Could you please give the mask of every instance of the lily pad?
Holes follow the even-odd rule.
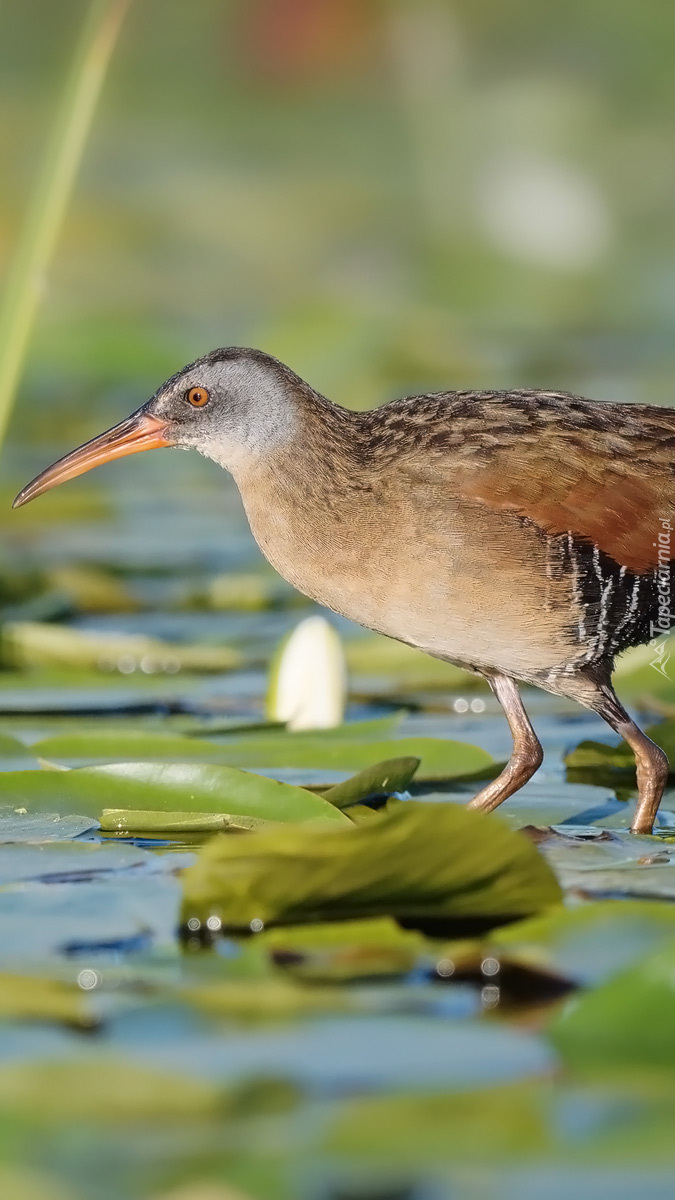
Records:
[[[550,1030],[550,1036],[567,1061],[585,1070],[592,1066],[627,1064],[660,1068],[672,1073],[675,1062],[675,1041],[672,1036],[675,1025],[675,941],[671,941],[668,946],[649,956],[600,987],[576,997],[569,1002]]]
[[[24,743],[13,737],[5,733],[0,733],[0,758],[13,758],[17,759],[31,754]]]
[[[589,740],[584,740],[566,754],[564,760],[568,767],[580,770],[616,771],[635,774],[635,758],[632,750],[623,740],[615,745]],[[665,751],[670,761],[670,774],[675,773],[675,720],[667,719],[644,729],[648,736]]]
[[[619,771],[625,774],[635,772],[635,761],[633,753],[629,746],[624,742],[615,745],[589,740],[584,740],[565,754],[564,761],[567,767],[582,770],[610,770]]]
[[[416,777],[419,781],[460,778],[499,771],[499,766],[487,751],[468,743],[430,738],[409,738],[375,741],[326,736],[322,733],[302,734],[274,734],[263,737],[248,736],[228,739],[219,743],[194,738],[144,731],[121,733],[116,730],[112,732],[69,734],[44,739],[31,745],[31,751],[40,757],[53,761],[158,761],[220,763],[242,768],[305,768],[359,771],[390,758],[415,757],[422,761]]]
[[[119,809],[104,809],[100,821],[100,828],[104,832],[149,833],[175,834],[180,833],[248,832],[268,826],[275,823],[249,816],[211,813],[153,811]]]
[[[29,975],[22,975],[0,972],[0,1018],[7,1020],[31,1020],[54,1021],[86,1029],[94,1028],[98,1022],[91,1010],[89,999],[79,986],[59,980]]]
[[[181,989],[179,993],[181,999],[212,1016],[234,1019],[248,1024],[263,1020],[283,1020],[331,1012],[336,1013],[358,1007],[346,989],[325,987],[317,988],[304,986],[289,979],[267,979],[265,983],[234,980]]]
[[[448,804],[429,805],[411,802],[399,804],[381,819],[325,835],[309,830],[296,829],[254,834],[245,839],[216,838],[204,847],[195,865],[185,871],[183,917],[203,922],[215,914],[226,928],[261,928],[269,923],[290,923],[315,920],[386,915],[414,919],[486,919],[495,924],[539,911],[560,902],[561,892],[552,872],[528,838],[507,828],[496,818]]]
[[[412,757],[390,759],[363,770],[342,783],[333,786],[322,793],[325,799],[340,809],[348,808],[374,796],[388,795],[405,790],[415,774],[420,764],[420,759]]]
[[[35,622],[10,622],[3,629],[3,648],[7,661],[14,666],[64,666],[88,669],[114,670],[119,663],[131,672],[138,669],[146,674],[181,671],[216,672],[235,669],[242,665],[243,659],[239,651],[223,646],[174,644],[141,635],[97,634],[65,626]]]
[[[486,942],[486,954],[501,951],[516,952],[584,986],[601,983],[643,958],[648,953],[675,941],[675,908],[669,903],[627,900],[620,903],[613,901],[599,901],[571,909],[562,909],[522,921],[496,931]]]
[[[431,943],[414,931],[405,930],[389,917],[366,920],[280,927],[264,932],[257,940],[257,944],[264,946],[274,962],[292,972],[294,977],[315,982],[340,982],[407,975],[426,960],[432,961]]]
[[[214,1085],[184,1076],[100,1056],[96,1058],[0,1065],[0,1111],[9,1114],[24,1113],[29,1116],[63,1122],[78,1120],[134,1124],[140,1120],[162,1122],[215,1115],[221,1103],[221,1094]]]
[[[8,773],[3,779],[3,800],[16,806],[55,807],[71,811],[75,808],[98,815],[106,808],[124,808],[151,811],[216,813],[220,815],[243,815],[273,821],[300,821],[321,819],[344,824],[347,819],[325,799],[304,789],[229,767],[188,763],[131,762],[67,771],[25,771]]]

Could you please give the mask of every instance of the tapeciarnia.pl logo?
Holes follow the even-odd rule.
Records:
[[[667,668],[670,657],[670,652],[667,647],[667,641],[672,622],[671,609],[671,579],[670,572],[672,527],[669,520],[661,518],[660,523],[661,527],[655,547],[658,551],[658,566],[654,569],[657,586],[658,607],[657,620],[650,622],[650,646],[655,653],[650,665],[665,677],[670,678]]]

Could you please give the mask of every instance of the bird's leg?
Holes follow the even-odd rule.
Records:
[[[516,683],[505,675],[497,674],[486,677],[504,712],[513,737],[514,746],[512,755],[503,771],[474,797],[470,801],[468,807],[490,812],[521,787],[532,777],[543,761],[543,750],[525,711]]]
[[[663,750],[648,738],[631,718],[619,702],[611,687],[605,685],[602,689],[604,700],[597,710],[614,731],[622,737],[635,753],[638,790],[637,806],[631,827],[631,832],[650,835],[668,777],[669,766],[667,757]]]

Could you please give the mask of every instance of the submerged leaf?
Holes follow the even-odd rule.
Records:
[[[25,842],[36,843],[54,841],[64,841],[78,837],[87,832],[97,828],[98,823],[95,819],[71,814],[62,816],[54,813],[36,813],[16,812],[11,809],[0,809],[0,843],[12,843]],[[5,780],[7,776],[2,781],[3,798],[6,798]]]
[[[271,922],[287,923],[314,920],[384,915],[415,919],[486,919],[495,923],[537,912],[560,901],[561,893],[553,873],[528,839],[504,826],[498,819],[453,804],[401,803],[380,819],[327,835],[300,829],[253,834],[245,840],[216,838],[204,847],[196,864],[184,872],[184,919],[204,921],[215,915],[229,928],[259,928]]]

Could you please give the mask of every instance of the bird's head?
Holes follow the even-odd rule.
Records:
[[[293,438],[296,410],[295,401],[301,392],[310,390],[292,371],[277,360],[259,351],[239,348],[227,348],[214,351],[184,368],[164,383],[150,400],[123,421],[69,453],[42,472],[21,491],[14,501],[14,507],[19,507],[46,491],[99,465],[143,450],[164,447],[195,448],[235,474]]]

